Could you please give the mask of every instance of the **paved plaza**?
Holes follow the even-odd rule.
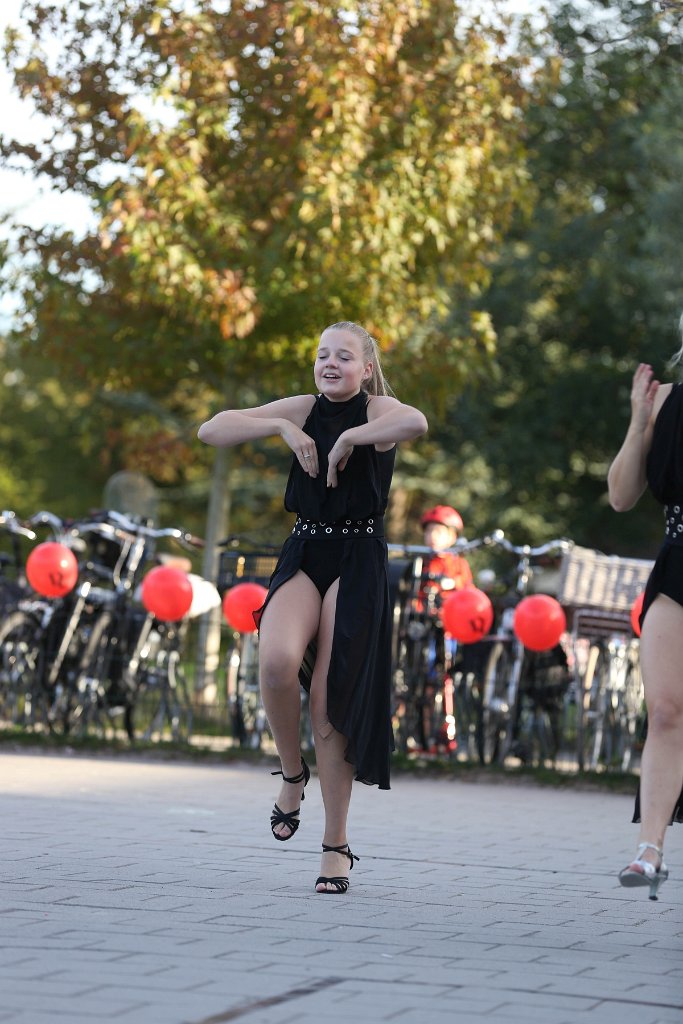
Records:
[[[683,1020],[683,826],[669,829],[667,858],[672,874],[657,903],[646,900],[646,890],[621,890],[614,875],[634,851],[637,829],[630,822],[631,797],[604,792],[396,775],[390,793],[358,785],[354,790],[350,834],[352,848],[359,856],[346,897],[315,894],[323,813],[316,775],[307,788],[300,830],[289,843],[275,843],[269,832],[269,813],[279,785],[266,766],[183,762],[1,752],[0,1024],[114,1021],[123,1024],[319,1024],[436,1024],[448,1022],[511,1024],[681,1024]]]

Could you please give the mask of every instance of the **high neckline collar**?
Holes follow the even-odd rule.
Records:
[[[354,403],[358,402],[361,398],[365,399],[365,394],[361,389],[357,394],[346,400],[340,401],[332,401],[323,394],[319,395],[320,403],[324,410],[331,415],[345,410]]]

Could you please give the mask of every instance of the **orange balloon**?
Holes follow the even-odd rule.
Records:
[[[557,645],[566,627],[565,613],[557,600],[549,595],[537,594],[523,598],[515,609],[514,620],[514,631],[524,646],[533,651],[542,651],[550,649]]]
[[[171,566],[158,566],[149,571],[142,582],[142,603],[147,611],[161,621],[178,621],[186,615],[192,603],[193,594],[192,587],[188,574],[182,570]]]
[[[635,600],[632,606],[630,614],[630,618],[633,630],[636,636],[640,637],[641,633],[640,620],[644,599],[644,592],[642,592]]]
[[[75,555],[66,545],[56,542],[45,542],[36,546],[29,554],[26,564],[26,575],[30,584],[36,592],[46,597],[63,597],[72,590],[78,580],[78,565]]]
[[[444,602],[441,609],[441,617],[444,628],[448,633],[461,643],[473,643],[482,639],[490,630],[494,616],[493,606],[487,594],[473,586],[468,586],[451,594]]]
[[[253,615],[264,603],[268,592],[265,587],[254,582],[244,582],[231,587],[224,595],[222,605],[225,619],[232,628],[242,633],[256,632],[256,625]]]

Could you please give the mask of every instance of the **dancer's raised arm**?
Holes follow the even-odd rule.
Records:
[[[610,504],[617,511],[627,511],[635,505],[647,487],[646,472],[646,461],[652,438],[653,421],[665,395],[658,395],[659,382],[654,380],[651,366],[641,363],[634,374],[631,393],[631,418],[624,441],[608,472],[608,488]],[[668,393],[671,385],[667,385],[661,391]]]

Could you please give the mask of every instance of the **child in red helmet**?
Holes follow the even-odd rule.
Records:
[[[459,590],[473,582],[472,572],[466,559],[447,550],[454,545],[463,526],[462,518],[453,507],[442,505],[438,505],[425,511],[421,518],[425,546],[429,547],[435,554],[424,559],[423,576],[425,583],[423,590],[427,590],[430,584],[440,591]]]

